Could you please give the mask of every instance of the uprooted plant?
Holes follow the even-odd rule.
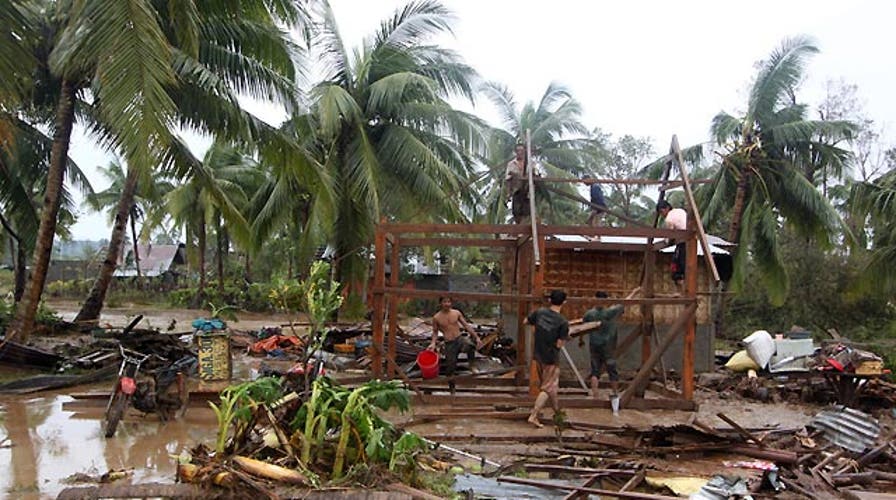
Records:
[[[196,464],[205,464],[205,473],[192,475],[219,485],[220,471],[232,471],[238,468],[246,473],[280,482],[297,482],[300,477],[303,484],[317,486],[328,480],[340,484],[380,481],[389,476],[399,476],[405,481],[416,482],[417,456],[428,449],[425,441],[415,435],[398,430],[380,416],[379,412],[396,409],[402,412],[409,410],[410,398],[406,389],[398,382],[371,381],[351,390],[323,377],[314,380],[308,399],[302,403],[299,395],[283,388],[278,379],[268,378],[229,387],[222,392],[219,403],[211,405],[218,418],[218,431],[214,455],[209,455],[200,448],[196,449],[192,458]],[[232,474],[230,479],[239,478],[239,474]]]

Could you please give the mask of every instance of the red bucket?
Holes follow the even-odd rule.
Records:
[[[439,356],[435,351],[425,350],[419,353],[417,357],[417,363],[421,370],[422,378],[427,379],[438,377],[439,372]]]

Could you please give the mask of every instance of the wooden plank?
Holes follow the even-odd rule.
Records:
[[[680,187],[684,184],[679,180],[631,179],[592,178],[582,178],[582,179],[558,177],[538,177],[535,182],[554,183],[581,183],[586,185],[595,184],[643,185],[655,185],[664,186],[666,190]],[[710,179],[691,179],[690,184],[707,184],[713,181]]]
[[[682,354],[682,372],[681,376],[682,396],[689,400],[693,399],[695,387],[694,373],[696,328],[697,324],[696,313],[686,323]],[[690,298],[696,299],[698,269],[697,262],[697,241],[692,237],[686,244],[685,283],[685,295]],[[693,222],[693,216],[689,222]]]
[[[699,208],[694,198],[687,172],[683,159],[681,150],[679,146],[677,136],[673,134],[672,141],[672,152],[678,165],[681,177],[685,190],[685,197],[688,204],[695,219],[697,234],[704,252],[704,258],[716,284],[720,283],[720,277],[712,256],[711,250],[705,230],[703,226]]]
[[[379,225],[386,232],[396,235],[411,233],[462,234],[498,234],[519,235],[530,234],[531,230],[524,225],[466,224],[447,224],[423,223],[419,224],[399,223],[384,223]],[[544,236],[553,235],[611,236],[648,237],[674,239],[684,241],[692,231],[684,230],[675,230],[660,228],[639,228],[600,226],[596,227],[559,225],[539,225],[539,234]]]
[[[426,396],[426,404],[433,405],[441,405],[458,407],[462,406],[503,405],[511,405],[531,407],[534,401],[534,397],[523,393],[519,395],[500,395],[488,394],[479,396],[473,395],[457,394],[453,396],[449,395],[438,395],[430,394]],[[634,398],[624,407],[629,409],[646,410],[658,409],[669,410],[694,411],[698,408],[695,402],[682,399],[658,398]],[[606,400],[595,400],[591,397],[583,395],[577,396],[565,396],[562,392],[559,399],[561,408],[601,408],[610,409],[610,402]],[[423,404],[415,396],[414,403]]]
[[[534,174],[534,165],[531,160],[531,137],[530,132],[527,128],[526,133],[526,144],[527,156],[526,158],[529,195],[531,235],[533,242],[533,261],[536,268],[541,267],[541,255],[538,243],[540,239],[538,235],[538,226],[537,207],[535,197]]]
[[[457,291],[409,289],[390,287],[384,287],[380,289],[373,287],[373,293],[379,292],[402,297],[429,298],[437,298],[448,293],[456,300],[505,301],[532,303],[542,304],[546,297],[525,293],[518,294],[475,292],[463,292]],[[686,305],[694,303],[695,299],[684,297],[665,297],[622,299],[609,298],[605,299],[597,299],[593,297],[567,297],[568,304],[622,304],[627,306],[643,304],[664,305]]]
[[[635,393],[646,387],[651,373],[654,367],[659,361],[659,359],[671,345],[674,341],[685,329],[687,322],[691,320],[696,311],[696,303],[685,308],[676,321],[671,327],[656,350],[652,352],[650,358],[643,363],[641,368],[632,381],[630,386],[623,393],[621,399],[621,406],[625,408],[629,408],[629,403],[634,399]]]
[[[427,238],[402,238],[401,241],[402,246],[409,248],[429,246],[434,247],[499,247],[506,248],[516,246],[516,239],[496,239],[452,237],[435,237]]]
[[[501,476],[496,479],[501,482],[513,483],[566,491],[575,491],[585,493],[592,493],[603,496],[627,499],[654,500],[678,500],[678,497],[641,493],[616,491],[584,487],[580,487],[546,482],[506,476]]]
[[[392,360],[392,363],[387,363],[388,378],[394,378],[399,370],[394,362],[396,358],[396,350],[398,326],[398,297],[394,296],[388,296],[388,311],[389,325],[388,332],[389,340],[387,348],[388,352],[387,360]],[[391,245],[390,260],[390,277],[389,281],[390,287],[399,287],[400,261],[400,253],[401,241],[399,237],[395,236]]]
[[[382,224],[377,226],[374,239],[375,254],[374,273],[373,306],[372,329],[374,345],[384,346],[384,332],[385,296],[383,291],[385,283],[386,231]],[[383,376],[383,360],[379,350],[375,349],[371,357],[372,361],[371,366],[374,378],[379,378]]]
[[[551,240],[545,243],[548,249],[576,249],[591,250],[608,251],[631,252],[639,252],[647,250],[646,245],[642,244],[628,243],[619,243],[596,241],[587,241],[579,242],[555,240]]]

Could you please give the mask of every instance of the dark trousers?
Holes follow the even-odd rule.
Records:
[[[591,358],[590,362],[591,368],[591,375],[599,379],[604,366],[611,381],[618,381],[619,377],[616,360],[613,356],[612,352],[613,348],[608,346],[590,346],[590,350]]]
[[[459,354],[462,352],[466,353],[468,363],[472,362],[475,355],[476,347],[467,336],[461,336],[456,339],[445,342],[445,354],[446,374],[452,377],[455,373]]]
[[[673,254],[672,269],[671,267],[673,281],[681,281],[684,277],[685,273],[686,251],[686,243],[678,243]]]

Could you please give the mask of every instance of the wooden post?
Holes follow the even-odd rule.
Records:
[[[621,397],[621,406],[626,407],[636,394],[644,390],[647,384],[654,367],[659,361],[660,358],[671,345],[685,329],[687,322],[691,320],[696,311],[696,303],[689,304],[676,320],[649,359],[645,361],[640,369],[632,381],[623,393]]]
[[[533,241],[533,261],[536,268],[541,267],[541,254],[537,240],[538,240],[536,202],[535,198],[534,177],[534,164],[531,155],[531,141],[530,132],[527,128],[526,133],[526,168],[528,181],[530,212],[530,217],[531,233]]]
[[[695,219],[694,226],[696,228],[700,243],[703,248],[705,259],[713,277],[715,285],[720,282],[720,277],[716,268],[705,231],[702,222],[699,209],[694,198],[678,141],[677,136],[673,135],[672,139],[671,152],[674,156],[675,160],[678,165],[684,188],[686,200]]]
[[[682,397],[687,400],[692,400],[694,391],[694,368],[695,354],[694,347],[696,335],[696,309],[693,317],[687,321],[683,345],[682,376]],[[698,272],[697,240],[696,235],[687,239],[686,248],[685,275],[685,293],[687,297],[694,300],[696,305],[697,280]],[[691,228],[694,220],[692,213],[687,227]]]
[[[380,349],[374,349],[372,360],[372,367],[374,378],[381,378],[383,374],[383,360],[381,355],[384,339],[384,301],[386,244],[385,231],[378,225],[375,232],[375,237],[374,241],[375,251],[373,305],[373,316],[372,320],[373,342]]]
[[[641,329],[642,339],[641,360],[642,364],[651,356],[651,345],[652,333],[654,330],[654,305],[641,305]],[[644,258],[644,275],[641,285],[643,298],[652,298],[655,296],[654,281],[656,258],[656,252],[649,248]]]
[[[389,338],[388,351],[388,359],[394,360],[396,356],[396,351],[398,324],[397,304],[399,297],[392,295],[388,297],[388,307],[389,327],[388,334]],[[400,238],[396,235],[392,240],[390,259],[390,286],[394,288],[399,287],[400,255]],[[393,379],[396,375],[397,364],[392,363],[388,363],[388,378]]]

